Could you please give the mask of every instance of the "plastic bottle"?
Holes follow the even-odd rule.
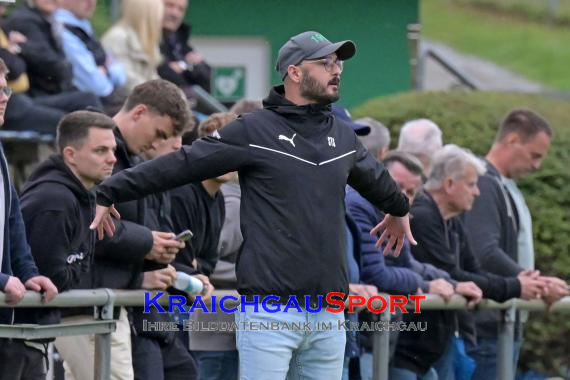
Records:
[[[187,274],[183,272],[176,272],[176,278],[172,286],[177,289],[185,292],[189,294],[196,295],[202,294],[205,291],[203,282],[197,278]]]

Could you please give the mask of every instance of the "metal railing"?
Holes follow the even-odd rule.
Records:
[[[60,294],[48,304],[42,303],[39,293],[28,292],[17,306],[6,305],[4,294],[0,292],[0,307],[54,307],[58,308],[94,306],[98,308],[97,319],[91,322],[40,326],[36,325],[0,325],[0,338],[33,339],[75,335],[95,334],[95,380],[106,380],[110,378],[111,333],[115,330],[115,322],[113,318],[113,308],[121,306],[143,306],[146,292],[152,298],[159,292],[138,290],[132,291],[104,289],[94,289],[92,290],[72,290]],[[435,295],[427,295],[427,299],[420,301],[421,310],[442,310],[487,309],[500,310],[502,314],[502,322],[499,327],[498,368],[498,380],[512,380],[514,376],[513,360],[515,320],[514,315],[516,310],[561,312],[570,313],[570,297],[566,297],[549,306],[541,300],[527,301],[516,299],[501,303],[490,300],[484,300],[474,308],[467,306],[467,299],[457,295],[447,302]],[[389,330],[374,331],[373,340],[374,380],[388,380],[389,350]],[[215,290],[214,294],[219,299],[224,296],[230,295],[240,299],[236,291]],[[392,314],[386,311],[379,315],[380,321],[389,322]],[[165,294],[157,301],[163,306],[169,302]],[[376,308],[382,308],[382,301],[374,300],[371,305]],[[228,299],[225,306],[234,306],[240,303]],[[409,303],[406,308],[413,309],[414,303]],[[380,293],[381,297],[389,295]]]

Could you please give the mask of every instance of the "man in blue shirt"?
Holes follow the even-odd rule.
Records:
[[[126,83],[126,74],[123,66],[106,53],[95,34],[89,20],[95,9],[96,2],[84,0],[62,0],[60,9],[55,12],[55,19],[63,26],[61,35],[63,47],[67,60],[73,65],[73,85],[82,91],[87,91],[93,93],[101,98],[106,108],[116,103],[120,106],[123,100],[117,92]],[[118,97],[122,99],[112,100]]]

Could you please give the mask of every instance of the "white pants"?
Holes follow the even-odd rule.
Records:
[[[93,380],[94,376],[95,335],[81,335],[77,336],[60,337],[55,340],[55,346],[64,360],[65,376],[66,380]],[[126,309],[121,308],[119,318],[116,322],[116,331],[111,334],[111,380],[130,380],[134,379],[134,374],[132,362],[131,339],[130,327]],[[93,318],[85,316],[72,317],[62,318],[62,323],[71,322],[83,322],[92,321]]]

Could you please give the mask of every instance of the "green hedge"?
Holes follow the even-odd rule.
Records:
[[[394,148],[397,143],[398,130],[405,121],[416,118],[428,118],[434,120],[442,129],[445,143],[454,143],[467,147],[477,154],[484,155],[491,145],[500,120],[509,110],[520,107],[533,109],[549,120],[555,132],[552,148],[540,171],[520,181],[520,186],[525,195],[534,220],[533,228],[535,237],[536,265],[543,273],[559,276],[569,281],[570,275],[570,102],[537,96],[529,95],[474,92],[453,92],[449,93],[427,92],[423,93],[411,93],[374,99],[353,110],[353,117],[370,116],[380,121],[390,128]],[[525,331],[525,341],[520,363],[523,369],[531,368],[554,375],[565,376],[570,367],[570,320],[567,314],[533,313]]]

